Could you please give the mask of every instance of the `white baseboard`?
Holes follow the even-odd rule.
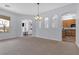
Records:
[[[1,38],[0,39],[1,40],[13,39],[18,38],[15,36],[11,36],[13,37]]]
[[[57,39],[56,38],[52,38],[50,36],[50,38],[45,36],[39,35],[34,36],[37,37],[47,39],[51,40],[62,41]]]

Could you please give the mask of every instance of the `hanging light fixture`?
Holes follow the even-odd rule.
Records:
[[[34,16],[35,20],[40,21],[43,17],[40,16],[39,11],[39,4],[41,3],[37,3],[38,8],[37,6],[38,11],[37,9],[38,13],[36,16]]]

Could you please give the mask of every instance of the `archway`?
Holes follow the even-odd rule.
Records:
[[[75,43],[76,41],[76,15],[74,14],[66,14],[62,16],[62,41],[68,42],[72,42]]]
[[[26,19],[27,20],[22,20],[21,23],[21,30],[22,28],[21,36],[33,35],[32,34],[32,20],[28,20]]]

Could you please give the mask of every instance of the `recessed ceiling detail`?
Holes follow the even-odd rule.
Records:
[[[35,2],[35,4],[33,3],[0,3],[0,8],[2,8],[16,13],[27,15],[36,15],[37,13],[37,6]],[[40,3],[40,13],[46,12],[63,6],[70,4],[68,3]],[[6,7],[10,7],[11,8],[6,8]]]

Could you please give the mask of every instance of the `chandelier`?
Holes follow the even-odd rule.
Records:
[[[39,14],[39,4],[41,3],[37,3],[37,7],[38,5],[37,10],[38,12],[36,13],[38,13],[35,17],[34,15],[35,20],[40,21],[43,17],[42,18]]]

